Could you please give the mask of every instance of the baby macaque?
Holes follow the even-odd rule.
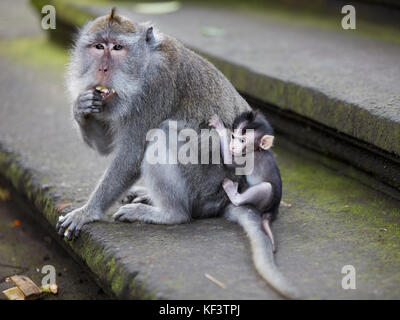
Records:
[[[271,240],[274,252],[275,248],[274,238],[271,230],[270,225],[278,213],[280,203],[282,194],[282,184],[279,169],[276,164],[271,149],[274,139],[273,130],[264,116],[257,112],[250,111],[243,113],[236,118],[233,124],[233,132],[228,131],[218,116],[214,115],[209,122],[210,126],[216,129],[221,141],[221,151],[224,164],[232,168],[237,168],[238,165],[234,158],[244,156],[253,153],[254,162],[252,171],[245,173],[248,188],[244,189],[238,183],[226,178],[223,183],[223,187],[232,204],[236,206],[246,205],[250,205],[257,209],[262,216],[263,226],[265,232]],[[230,143],[228,137],[231,136]],[[240,194],[239,189],[242,189]]]

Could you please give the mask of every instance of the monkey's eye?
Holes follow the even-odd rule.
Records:
[[[99,43],[100,44],[96,44],[95,47],[95,48],[99,50],[103,50],[104,49],[104,45]]]
[[[117,44],[113,46],[113,50],[120,50],[124,47],[122,45],[118,44]]]

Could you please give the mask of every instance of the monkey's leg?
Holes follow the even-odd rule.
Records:
[[[122,206],[113,216],[114,219],[120,221],[127,222],[142,221],[140,222],[159,224],[177,224],[189,222],[189,219],[187,215],[183,213],[177,211],[167,210],[152,206],[141,203],[133,203]]]
[[[120,147],[112,162],[108,168],[94,191],[91,195],[87,204],[82,207],[72,211],[65,216],[59,218],[56,228],[59,235],[63,235],[68,228],[67,238],[70,240],[78,236],[83,226],[87,223],[100,220],[103,214],[121,195],[124,191],[132,185],[139,174],[139,165],[143,156],[145,138],[136,132],[132,131],[126,133],[122,136],[126,139],[119,142]],[[137,144],[132,144],[133,140]]]
[[[238,185],[227,178],[224,182],[223,186],[229,198],[234,205],[238,206],[248,204],[250,204],[256,207],[262,212],[268,205],[272,198],[272,185],[267,182],[263,182],[256,185],[252,186],[247,189],[241,194],[237,192]],[[274,237],[272,231],[270,227],[270,220],[266,217],[262,222],[263,227],[266,233],[270,239],[272,244],[273,252],[275,252],[275,244]]]
[[[263,279],[273,288],[284,297],[289,298],[300,298],[296,288],[291,285],[279,270],[275,264],[271,241],[267,236],[263,229],[262,224],[261,217],[258,211],[250,207],[244,206],[234,206],[233,204],[229,204],[224,211],[224,217],[229,220],[237,223],[242,226],[250,241],[253,261],[256,269]]]
[[[132,203],[121,207],[113,216],[115,220],[131,222],[136,221],[140,221],[149,223],[164,224],[175,224],[188,222],[190,220],[187,190],[178,165],[171,165],[167,164],[163,165],[153,165],[144,160],[142,166],[142,178],[148,192],[155,206],[148,205],[141,203]]]
[[[229,179],[225,179],[223,183],[223,187],[232,203],[237,206],[248,204],[250,204],[260,209],[260,211],[263,211],[262,208],[266,208],[270,202],[272,197],[272,185],[267,182],[262,182],[258,184],[252,186],[248,188],[242,193],[237,192],[238,185]]]

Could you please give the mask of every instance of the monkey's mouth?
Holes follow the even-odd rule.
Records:
[[[117,92],[115,90],[111,88],[111,89],[105,87],[100,85],[99,85],[95,87],[96,92],[97,91],[100,92],[101,95],[104,102],[105,101],[107,100],[112,96]]]

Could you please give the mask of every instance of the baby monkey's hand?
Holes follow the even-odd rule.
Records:
[[[223,123],[220,119],[218,115],[214,114],[209,121],[209,126],[214,128],[218,130],[223,130],[225,128]]]
[[[222,186],[231,202],[236,206],[238,206],[239,205],[237,201],[238,193],[238,183],[231,180],[227,178],[225,178],[223,182]]]

